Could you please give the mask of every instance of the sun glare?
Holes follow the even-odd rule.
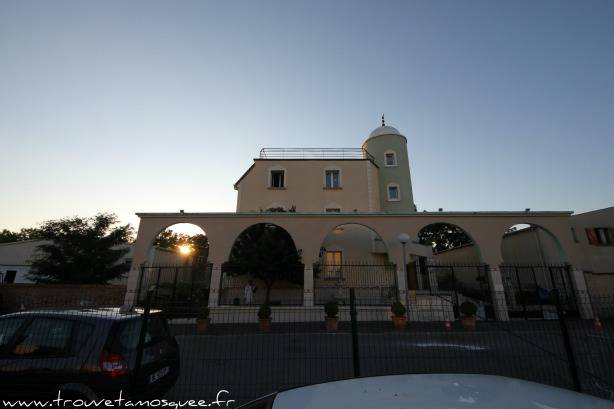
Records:
[[[192,250],[191,246],[187,245],[181,245],[177,248],[179,248],[179,252],[184,255],[187,255],[191,253],[192,251]]]

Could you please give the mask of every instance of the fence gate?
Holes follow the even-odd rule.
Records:
[[[453,304],[454,313],[456,318],[460,317],[459,308],[464,301],[470,301],[478,306],[478,316],[487,319],[495,319],[488,276],[488,266],[484,264],[442,264],[431,261],[417,263],[416,268],[418,272],[417,276],[419,289],[428,292],[433,295],[447,296]]]
[[[556,318],[556,307],[551,295],[554,288],[558,290],[561,306],[568,315],[577,317],[578,311],[577,304],[572,284],[570,266],[565,264],[556,265],[501,265],[501,271],[509,313],[511,317],[522,318]]]
[[[196,265],[180,266],[142,266],[139,281],[137,292],[139,304],[143,305],[148,290],[152,290],[151,309],[163,309],[170,317],[195,317],[199,309],[208,304],[212,267],[212,263],[201,263]]]

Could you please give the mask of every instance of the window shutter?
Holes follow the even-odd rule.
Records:
[[[589,244],[593,245],[597,245],[599,244],[599,240],[596,229],[592,228],[585,228],[586,232],[589,243]]]

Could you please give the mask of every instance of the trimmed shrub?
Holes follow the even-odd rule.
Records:
[[[327,317],[332,318],[336,318],[338,314],[339,309],[338,304],[336,301],[330,301],[324,306],[325,312]]]
[[[460,306],[460,310],[463,315],[469,316],[473,316],[475,315],[477,311],[477,307],[474,303],[469,301],[464,301]]]
[[[259,319],[269,319],[271,316],[272,311],[271,310],[270,306],[266,304],[264,304],[259,307],[258,314]]]
[[[210,310],[209,307],[205,306],[199,310],[197,317],[197,319],[203,320],[207,320],[208,319],[210,314]]]
[[[402,317],[405,316],[406,312],[407,311],[405,306],[401,303],[397,301],[391,305],[391,310],[394,315],[398,317]]]

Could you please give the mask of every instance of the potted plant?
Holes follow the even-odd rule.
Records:
[[[477,306],[473,302],[469,301],[464,301],[460,306],[460,312],[462,313],[461,322],[464,329],[469,330],[474,330],[476,326],[476,322],[475,315],[477,311]]]
[[[397,301],[391,305],[391,312],[393,313],[392,317],[392,321],[395,329],[400,330],[404,330],[407,324],[407,320],[405,315],[407,310],[405,306],[401,303]]]
[[[336,332],[338,328],[338,317],[337,317],[339,309],[337,301],[329,301],[324,307],[326,315],[326,328],[327,332]]]
[[[271,327],[271,309],[268,304],[264,304],[259,307],[258,313],[259,323],[259,327],[262,332],[269,332]]]
[[[205,306],[199,312],[197,316],[196,323],[196,328],[197,334],[203,334],[207,332],[209,322],[209,318],[210,310],[209,308]]]

